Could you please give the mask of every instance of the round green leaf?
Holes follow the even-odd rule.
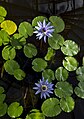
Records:
[[[47,18],[43,16],[39,16],[35,17],[32,21],[32,26],[37,26],[37,22],[40,22],[38,21],[43,22],[44,18],[47,22]]]
[[[81,98],[84,99],[84,82],[80,81],[82,82],[79,82],[78,87],[74,88],[76,89],[74,90],[76,95]]]
[[[6,31],[2,30],[0,32],[0,45],[1,47],[2,43],[5,45],[7,45],[9,43],[10,37]]]
[[[55,72],[55,76],[58,81],[65,81],[68,77],[68,72],[65,68],[61,67],[57,68]]]
[[[52,117],[56,116],[61,113],[61,110],[59,104],[59,100],[56,98],[50,98],[46,100],[45,100],[42,105],[41,109],[43,114],[48,117]]]
[[[24,53],[26,57],[31,58],[32,58],[32,57],[37,55],[37,50],[35,46],[33,44],[29,43],[25,45],[24,48]]]
[[[29,114],[29,118],[27,119],[31,118],[29,119],[45,119],[45,117],[42,113],[38,112],[34,113]]]
[[[64,38],[59,34],[53,33],[53,37],[49,37],[48,40],[49,45],[54,49],[56,50],[61,48],[59,47],[62,46],[64,42]]]
[[[4,21],[6,19],[4,17],[0,16],[0,23]]]
[[[2,93],[4,93],[4,88],[0,86],[0,103],[3,103],[4,99],[5,101],[6,95]]]
[[[53,82],[51,81],[55,79],[54,73],[51,69],[47,69],[43,71],[42,74],[42,75],[46,81],[48,79],[49,82]]]
[[[0,103],[0,117],[4,116],[6,114],[7,110],[7,104],[5,103]]]
[[[6,20],[1,23],[1,28],[2,28],[10,35],[12,35],[15,31],[16,33],[17,27],[17,26],[13,21],[9,20]]]
[[[63,66],[69,71],[73,71],[77,69],[78,64],[77,60],[73,57],[65,57],[65,60],[63,60]]]
[[[76,70],[77,78],[78,81],[84,81],[84,66],[83,66],[81,67],[80,67]]]
[[[14,48],[15,46],[15,49],[21,49],[22,47],[22,46],[26,44],[26,39],[20,34],[17,33],[13,35],[11,39],[11,44]]]
[[[5,91],[4,88],[0,86],[0,94],[1,94]]]
[[[79,51],[79,47],[78,46],[75,42],[70,40],[66,40],[61,48],[61,50],[65,55],[72,56],[76,55]]]
[[[14,102],[10,104],[8,108],[8,112],[7,112],[10,117],[15,118],[20,116],[21,115],[23,111],[23,107],[21,106],[20,105],[18,102]]]
[[[2,57],[6,60],[10,59],[14,59],[16,55],[16,52],[14,47],[10,46],[5,46],[2,51]]]
[[[9,60],[4,63],[4,67],[6,71],[7,72],[11,75],[14,75],[14,72],[15,70],[20,68],[19,64],[17,62],[13,60]]]
[[[32,65],[33,70],[37,71],[35,72],[40,72],[44,70],[47,66],[47,62],[41,58],[37,58],[33,60],[32,64],[33,66]]]
[[[64,21],[59,17],[57,16],[51,16],[49,19],[52,23],[54,27],[56,32],[58,33],[63,31],[65,27]]]
[[[20,69],[16,69],[14,72],[14,77],[18,80],[23,80],[24,79],[26,75],[24,71]]]
[[[65,98],[67,96],[71,96],[73,93],[73,89],[71,85],[72,84],[70,84],[67,82],[66,82],[60,81],[62,82],[58,82],[55,86],[56,87],[54,91],[55,95],[60,98],[64,97]]]
[[[33,29],[30,23],[26,22],[22,22],[19,26],[18,30],[20,34],[24,36],[26,38],[29,36],[27,35],[32,36],[33,34]]]
[[[72,97],[68,97],[60,99],[60,106],[64,112],[70,112],[74,109],[75,103]]]
[[[7,13],[6,9],[4,7],[0,6],[0,16],[5,17],[6,17]]]
[[[45,60],[50,61],[48,60],[52,60],[50,59],[55,55],[55,51],[50,47],[49,46],[48,51],[45,57]]]

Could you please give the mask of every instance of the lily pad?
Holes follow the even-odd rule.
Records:
[[[60,99],[60,106],[64,112],[70,112],[74,109],[75,103],[72,97],[68,97],[68,96],[65,98]]]
[[[21,106],[20,105],[18,102],[14,102],[10,104],[8,108],[8,112],[7,112],[10,117],[13,118],[19,117],[22,113],[23,111],[23,107]]]
[[[4,99],[5,101],[6,95],[2,93],[4,93],[4,88],[0,86],[0,103],[3,103]]]
[[[32,21],[32,26],[37,26],[37,22],[40,22],[38,21],[43,22],[44,18],[47,22],[47,18],[43,16],[39,16],[35,17]]]
[[[3,17],[6,17],[7,13],[6,9],[4,7],[0,6],[0,23],[4,21],[6,19]]]
[[[24,79],[26,75],[24,71],[20,69],[16,69],[14,72],[14,77],[18,80],[23,80]]]
[[[1,117],[5,115],[7,111],[7,107],[8,107],[6,103],[0,103],[0,117]]]
[[[4,67],[6,71],[7,72],[11,75],[14,75],[14,72],[15,70],[20,68],[19,64],[15,61],[13,60],[8,60],[4,63]]]
[[[55,29],[56,33],[62,32],[64,30],[65,26],[64,22],[60,17],[56,16],[51,16],[49,19],[52,23]]]
[[[45,60],[50,61],[48,60],[52,60],[50,59],[55,55],[55,51],[50,47],[49,46],[48,51],[45,57]]]
[[[47,69],[43,71],[42,74],[42,78],[43,76],[46,81],[48,79],[49,82],[53,82],[51,81],[55,79],[54,73],[51,69]]]
[[[43,114],[48,117],[52,117],[56,116],[61,113],[61,109],[59,105],[59,100],[56,98],[50,98],[46,100],[45,100],[42,105],[41,108]]]
[[[33,44],[29,43],[25,45],[24,48],[24,53],[26,57],[31,58],[32,58],[32,57],[37,55],[37,50],[35,46]]]
[[[58,81],[65,81],[68,77],[68,72],[65,68],[61,67],[57,68],[55,72],[55,76]]]
[[[40,72],[44,70],[47,66],[47,63],[44,59],[40,58],[35,58],[32,63],[33,67],[32,65],[33,70],[37,71],[35,72]]]
[[[84,99],[84,82],[80,81],[82,82],[79,82],[78,87],[74,88],[76,89],[74,90],[76,95],[81,98]]]
[[[48,38],[48,42],[51,47],[56,50],[59,49],[61,49],[59,48],[63,45],[64,41],[64,38],[59,34],[53,33],[53,37]]]
[[[11,44],[14,48],[15,46],[15,49],[21,49],[23,45],[24,46],[26,43],[26,39],[24,38],[25,37],[20,34],[17,33],[15,34],[11,37]]]
[[[16,55],[16,52],[14,47],[10,46],[5,46],[2,51],[2,56],[5,60],[14,59]]]
[[[24,36],[26,38],[29,36],[27,35],[32,36],[33,34],[33,29],[30,23],[28,22],[23,22],[21,23],[20,24],[18,30],[20,34]]]
[[[78,64],[77,60],[73,57],[65,57],[65,60],[63,60],[63,66],[69,71],[75,71],[77,68]]]
[[[6,20],[1,23],[1,28],[5,30],[9,35],[11,35],[16,32],[17,28],[17,26],[13,21],[9,20]]]
[[[73,90],[72,85],[67,82],[60,81],[62,82],[58,82],[55,86],[56,87],[54,91],[55,95],[60,98],[64,97],[65,99],[66,97],[67,96],[71,96],[73,94]]]
[[[5,45],[7,45],[9,43],[10,39],[10,37],[6,31],[2,30],[0,32],[0,45],[1,47],[2,43]]]
[[[66,40],[63,44],[63,47],[62,45],[61,50],[65,55],[72,56],[76,55],[79,51],[79,47],[78,46],[75,42],[70,40]]]
[[[84,81],[84,66],[79,67],[76,71],[77,77],[78,82],[79,81]]]

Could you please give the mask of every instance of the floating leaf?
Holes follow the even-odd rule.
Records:
[[[46,81],[48,78],[48,82],[49,80],[50,82],[55,79],[54,73],[51,69],[47,69],[43,71],[42,74],[42,75]]]
[[[6,60],[10,59],[14,59],[16,55],[15,47],[14,49],[12,46],[5,46],[2,51],[2,57]]]
[[[63,111],[68,112],[70,112],[74,109],[75,103],[72,97],[65,97],[67,98],[62,98],[60,101],[60,107],[61,107]]]
[[[55,51],[50,47],[49,46],[48,51],[45,57],[45,60],[50,61],[48,60],[52,60],[50,59],[55,55]]]
[[[78,87],[74,88],[76,89],[74,90],[76,95],[81,98],[84,99],[84,82],[80,81],[82,82],[79,82]]]
[[[47,21],[47,18],[43,16],[37,16],[39,17],[35,17],[32,21],[32,26],[37,26],[37,22],[41,21],[42,23],[44,19]]]
[[[17,27],[17,26],[13,21],[9,20],[6,20],[1,23],[1,28],[2,28],[10,35],[12,35],[15,31],[16,33]]]
[[[37,55],[37,50],[35,46],[33,44],[29,43],[25,45],[24,48],[24,53],[26,57],[31,58],[32,58],[32,57]]]
[[[21,106],[20,105],[18,102],[14,102],[10,104],[8,108],[8,112],[7,112],[10,117],[15,118],[20,116],[21,115],[23,111],[23,107]]]
[[[59,34],[53,33],[53,37],[48,38],[48,42],[51,47],[56,50],[61,48],[59,47],[62,46],[64,42],[64,38]]]
[[[14,77],[18,80],[23,80],[24,79],[26,75],[24,71],[20,69],[16,69],[14,72]]]
[[[4,21],[5,20],[4,16],[5,18],[7,14],[7,12],[4,7],[0,6],[0,23]]]
[[[21,22],[23,23],[20,23],[18,30],[20,34],[24,36],[26,38],[29,36],[27,35],[32,36],[33,34],[33,29],[30,23],[26,22]]]
[[[57,16],[51,16],[49,19],[52,23],[54,27],[56,32],[58,33],[63,31],[65,27],[64,21],[59,17]]]
[[[66,97],[67,96],[71,96],[73,93],[73,89],[71,85],[72,84],[70,84],[67,82],[60,81],[62,82],[58,82],[55,86],[56,87],[54,91],[56,96],[60,98],[64,97],[65,99]]]
[[[5,91],[4,88],[0,86],[0,94],[1,94]]]
[[[72,56],[76,55],[79,51],[79,47],[78,46],[75,42],[70,40],[66,40],[63,44],[63,47],[62,45],[61,50],[65,55]]]
[[[1,47],[2,43],[5,45],[7,45],[9,43],[10,37],[6,31],[2,30],[0,32],[0,45]]]
[[[6,95],[2,93],[4,93],[4,88],[0,86],[0,103],[3,103],[4,99],[5,101]]]
[[[20,34],[17,33],[13,35],[11,39],[11,44],[14,48],[15,46],[15,49],[21,49],[22,47],[22,46],[26,44],[26,39]]]
[[[40,72],[44,70],[47,66],[47,62],[41,58],[37,58],[33,60],[32,64],[33,66],[32,65],[33,70],[37,71],[35,72]]]
[[[5,18],[0,16],[0,23],[4,21],[5,19]]]
[[[78,64],[77,60],[73,57],[65,57],[65,60],[63,60],[63,66],[69,71],[73,71],[77,69]]]
[[[56,116],[61,113],[61,110],[59,104],[59,100],[56,98],[50,98],[46,100],[45,100],[42,105],[41,109],[43,114],[48,117],[52,117]]]
[[[31,117],[27,114],[26,118],[24,119],[31,119]]]
[[[65,81],[68,77],[68,72],[65,68],[61,67],[57,68],[55,72],[55,76],[58,81]]]
[[[77,77],[78,82],[79,81],[84,81],[84,66],[79,67],[76,71]]]
[[[13,60],[9,60],[4,63],[4,67],[6,71],[7,72],[11,75],[14,75],[14,72],[15,70],[20,68],[19,64],[17,62]]]
[[[7,104],[5,103],[0,103],[0,117],[4,116],[6,114],[7,110]]]

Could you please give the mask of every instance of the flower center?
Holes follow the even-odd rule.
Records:
[[[42,28],[42,31],[43,33],[47,31],[46,30],[45,28]]]
[[[42,85],[42,91],[47,91],[47,89],[48,89],[46,85]]]

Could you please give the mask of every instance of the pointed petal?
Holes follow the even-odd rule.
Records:
[[[44,41],[46,44],[46,36],[44,36]]]
[[[45,18],[43,22],[43,27],[46,27],[46,23]]]
[[[41,92],[39,89],[35,94],[37,95],[37,94]]]
[[[40,27],[36,26],[34,27],[38,30],[40,30]]]

